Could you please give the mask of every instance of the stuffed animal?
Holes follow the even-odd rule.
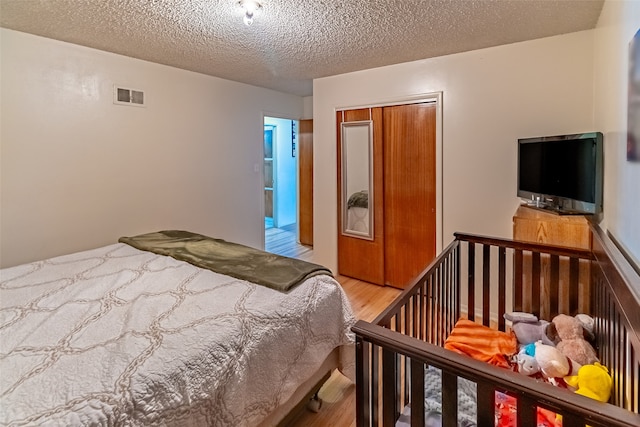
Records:
[[[535,344],[533,343],[522,347],[522,348],[517,355],[518,372],[530,376],[534,376],[540,372],[540,367],[535,357]]]
[[[504,318],[512,323],[511,329],[514,332],[519,343],[523,345],[534,343],[540,340],[547,345],[554,345],[554,343],[548,339],[546,331],[549,322],[544,320],[539,320],[534,314],[523,312],[511,312],[504,314]]]
[[[585,340],[585,334],[583,324],[577,319],[571,316],[561,314],[556,316],[548,326],[547,331],[548,338],[557,343],[556,348],[567,357],[581,365],[589,365],[599,361],[595,351],[591,344]]]
[[[585,339],[591,343],[595,341],[594,327],[595,321],[591,316],[584,314],[578,314],[574,317],[582,324]]]
[[[565,382],[569,385],[576,388],[575,393],[603,402],[608,402],[611,393],[612,385],[612,380],[606,367],[597,362],[593,364],[582,366],[578,371],[577,375],[566,377]]]
[[[543,375],[548,378],[562,378],[568,375],[571,371],[571,365],[568,359],[559,350],[552,346],[544,344],[540,341],[535,343],[535,359],[537,362]]]

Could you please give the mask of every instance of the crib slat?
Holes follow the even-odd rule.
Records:
[[[550,260],[550,269],[549,300],[549,314],[548,319],[552,319],[559,314],[559,257],[556,255],[551,255]]]
[[[531,312],[539,317],[541,316],[540,309],[540,295],[541,291],[540,286],[540,278],[541,274],[540,261],[540,252],[532,252],[531,287],[531,293],[529,296],[531,303]]]
[[[370,371],[369,360],[371,345],[360,337],[356,335],[356,361],[357,365],[356,374],[356,384],[369,384],[370,379],[369,377]],[[369,391],[369,387],[356,387],[356,402],[360,405],[359,408],[356,412],[356,424],[358,427],[362,427],[371,425],[370,415],[371,409]]]
[[[404,310],[404,320],[403,318],[404,326],[404,335],[411,336],[412,336],[412,322],[410,322],[410,309],[412,305],[412,301],[413,297],[410,297],[410,298],[407,304],[405,305]]]
[[[495,389],[490,385],[492,384],[480,380],[477,384],[477,426],[489,426],[494,425],[495,399]]]
[[[458,411],[457,390],[457,376],[450,372],[443,370],[442,373],[442,409],[443,427],[452,426],[452,427],[457,426]]]
[[[419,314],[418,312],[420,328],[419,329],[419,336],[420,340],[426,340],[426,328],[427,324],[426,317],[426,307],[428,299],[426,293],[426,284],[425,286],[426,281],[423,281],[419,288]]]
[[[428,288],[429,296],[429,303],[428,307],[429,311],[427,315],[428,322],[429,326],[429,334],[428,341],[431,343],[436,343],[435,334],[436,321],[435,320],[435,298],[434,281],[433,276],[429,276]]]
[[[605,336],[606,346],[604,354],[605,359],[604,366],[612,366],[614,355],[614,350],[615,342],[613,339],[613,330],[614,332],[613,323],[613,316],[615,312],[615,307],[614,302],[609,294],[606,295],[606,305],[605,312],[606,310],[605,327]],[[614,399],[618,400],[617,399],[618,396],[614,395]]]
[[[449,311],[447,308],[450,303],[450,294],[448,284],[448,268],[447,259],[443,260],[442,268],[440,273],[441,277],[442,295],[442,304],[441,308],[442,314],[442,326],[443,336],[448,336],[449,324],[450,319],[449,316]]]
[[[405,391],[402,386],[403,382],[402,376],[407,373],[403,368],[403,362],[404,357],[394,352],[395,372],[394,378],[395,378],[394,392],[396,413],[398,408],[402,408],[404,403],[403,398]],[[406,322],[407,312],[410,305],[405,304],[401,309],[397,316],[397,322],[399,322],[398,329],[403,335],[407,335],[408,331],[408,326]]]
[[[459,245],[456,250],[452,252],[450,256],[452,277],[451,278],[452,281],[450,285],[453,293],[453,303],[450,309],[452,314],[452,328],[459,317],[460,313],[460,275],[459,254],[460,256]]]
[[[467,292],[468,298],[468,319],[473,321],[475,318],[475,243],[468,243],[468,288]]]
[[[455,302],[453,298],[453,290],[451,285],[452,275],[451,269],[452,267],[451,262],[451,258],[447,257],[444,262],[445,279],[444,280],[446,292],[446,304],[444,307],[446,308],[445,315],[445,335],[449,335],[452,327],[453,319],[452,307]]]
[[[395,355],[396,365],[396,383],[395,387],[396,403],[396,420],[399,415],[399,413],[406,403],[408,403],[408,390],[409,386],[408,381],[410,372],[407,371],[408,364],[406,356],[398,354]]]
[[[402,326],[400,314],[401,310],[395,314],[392,319],[392,324],[395,325],[391,328],[394,330],[400,332],[402,332]]]
[[[422,284],[420,288],[421,295],[420,312],[421,325],[420,332],[421,334],[420,339],[424,341],[428,341],[427,330],[428,321],[427,314],[428,303],[427,284],[426,286],[427,281],[425,280]]]
[[[425,374],[425,365],[412,359],[411,364],[411,426],[424,426],[425,423],[424,418],[425,413],[424,408],[424,396],[425,386],[424,382]]]
[[[383,348],[382,355],[382,380],[383,384],[382,393],[382,400],[383,406],[382,421],[384,426],[391,426],[395,424],[397,409],[397,405],[396,394],[400,394],[396,390],[396,376],[397,378],[395,355],[393,351]]]
[[[435,341],[438,345],[442,345],[442,310],[440,309],[443,303],[442,298],[442,294],[440,290],[440,268],[436,268],[435,273],[433,276],[436,299],[435,304],[436,302],[434,314],[436,325],[435,324],[436,337],[436,341]]]
[[[460,316],[460,309],[461,290],[460,288],[462,280],[461,271],[461,245],[458,240],[453,255],[455,262],[455,276],[454,280],[455,286],[455,293],[456,303],[454,309],[455,310],[454,321],[456,321]]]
[[[420,293],[419,287],[417,291],[413,298],[413,328],[412,326],[413,334],[410,336],[420,339],[421,336],[420,331],[421,327],[420,320],[420,301],[422,296]]]
[[[517,400],[517,416],[518,426],[525,427],[536,427],[537,421],[537,407],[535,401],[524,396],[520,395]]]
[[[631,386],[629,392],[629,399],[630,401],[627,408],[628,409],[637,413],[640,413],[640,381],[636,380]],[[633,347],[631,347],[629,352],[631,361],[630,372],[631,373],[630,378],[640,378],[640,354],[636,353]]]
[[[616,312],[615,318],[613,339],[615,343],[614,348],[614,366],[624,367],[623,356],[624,342],[622,337],[623,331],[619,314]],[[609,372],[612,376],[615,387],[614,393],[624,397],[624,373],[621,368],[613,372]]]
[[[505,322],[504,315],[506,310],[505,305],[506,307],[506,250],[504,247],[500,247],[498,253],[498,324],[498,329],[505,332]]]
[[[617,321],[617,343],[616,347],[617,357],[617,366],[621,367],[616,371],[618,384],[617,383],[618,392],[620,396],[619,400],[621,405],[624,405],[625,395],[626,395],[625,391],[627,387],[627,383],[630,379],[627,375],[628,362],[627,357],[627,345],[629,342],[628,336],[621,317],[618,312]],[[614,378],[614,385],[616,381]]]
[[[380,367],[379,356],[382,349],[378,346],[372,346],[371,353],[371,385],[371,391],[372,413],[371,417],[373,426],[378,426],[380,419],[380,407],[378,403],[380,400],[380,389],[381,385],[380,376]]]
[[[448,335],[446,321],[447,310],[445,305],[447,300],[446,270],[443,264],[439,271],[439,276],[440,292],[439,292],[441,304],[439,305],[440,321],[440,326],[441,342],[444,343],[444,341]]]
[[[491,285],[490,282],[490,269],[491,263],[490,249],[491,249],[490,245],[485,244],[483,247],[483,292],[482,308],[483,310],[482,319],[483,325],[489,327],[490,325],[490,301],[491,303],[490,290]]]
[[[516,311],[523,311],[523,288],[522,290],[523,282],[523,251],[520,249],[516,249],[514,252],[514,285],[513,293],[514,291],[513,300],[514,305],[513,310]]]
[[[578,314],[579,292],[578,285],[579,287],[579,259],[574,257],[573,256],[570,260],[569,288],[569,307],[570,315],[574,316]]]
[[[437,268],[435,276],[435,288],[436,302],[435,311],[436,333],[436,343],[440,346],[442,346],[444,341],[443,335],[442,320],[442,308],[443,300],[441,290],[441,268]]]

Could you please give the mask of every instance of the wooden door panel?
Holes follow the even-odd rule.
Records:
[[[436,244],[436,198],[435,147],[436,105],[431,103],[384,107],[383,115],[384,139],[384,215],[385,220],[384,235],[385,283],[392,286],[402,288],[406,287],[413,278],[424,269],[435,256]]]
[[[384,246],[383,237],[384,233],[383,206],[383,149],[382,108],[367,108],[337,112],[337,163],[338,167],[337,182],[338,208],[338,270],[340,274],[380,285],[384,285]],[[341,140],[341,122],[346,121],[355,121],[373,119],[373,197],[375,204],[373,209],[374,221],[374,240],[369,240],[342,235],[342,204],[341,193],[342,171],[340,166],[342,162],[340,146]]]
[[[313,246],[313,120],[299,120],[300,132],[299,130],[298,165],[299,175],[298,179],[299,185],[299,242],[304,245]]]

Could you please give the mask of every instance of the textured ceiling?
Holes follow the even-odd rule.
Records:
[[[312,94],[312,79],[348,72],[595,28],[604,0],[276,0],[264,0],[252,26],[243,25],[243,13],[237,0],[0,0],[0,26],[236,81],[304,96]]]

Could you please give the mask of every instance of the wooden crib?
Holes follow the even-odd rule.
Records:
[[[518,427],[535,427],[538,407],[550,410],[562,416],[562,427],[583,426],[640,426],[640,307],[638,295],[630,289],[639,290],[638,276],[603,231],[593,226],[593,251],[578,250],[456,233],[455,239],[395,301],[371,323],[359,320],[353,329],[356,335],[356,393],[358,426],[394,426],[406,405],[410,404],[410,426],[424,426],[425,367],[431,366],[441,369],[442,415],[443,426],[457,426],[458,415],[457,400],[458,376],[476,383],[477,426],[493,426],[495,421],[494,398],[499,391],[516,399]],[[596,348],[602,364],[608,368],[614,383],[609,403],[601,403],[505,369],[496,367],[444,349],[442,345],[459,318],[465,318],[502,331],[509,330],[502,314],[511,311],[527,311],[549,320],[559,313],[574,315],[582,312],[591,315],[595,321]]]

